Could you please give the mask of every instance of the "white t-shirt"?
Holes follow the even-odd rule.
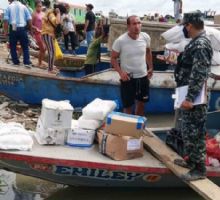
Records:
[[[63,23],[63,29],[67,31],[74,32],[75,32],[75,28],[73,24],[74,22],[74,17],[69,13],[67,14],[63,14],[61,19]],[[63,19],[66,18],[68,19]]]
[[[112,48],[116,52],[120,53],[120,66],[122,70],[127,72],[131,74],[133,78],[139,78],[143,77],[147,75],[146,52],[146,49],[151,47],[150,46],[151,39],[150,37],[147,33],[141,32],[138,39],[135,40],[130,37],[127,32],[126,32],[114,41]]]

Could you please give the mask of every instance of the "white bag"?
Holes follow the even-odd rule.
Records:
[[[33,140],[31,136],[27,130],[20,124],[16,123],[1,123],[0,126],[0,149],[9,150],[31,150],[33,145]]]
[[[103,123],[104,122],[100,120],[90,119],[85,118],[87,117],[81,116],[78,120],[78,127],[84,129],[95,130],[99,128],[100,128]]]
[[[185,50],[185,46],[192,40],[190,39],[182,39],[180,42],[176,43],[167,43],[165,46],[166,49],[172,50],[180,52],[183,52]]]
[[[212,64],[212,66],[219,66],[220,64],[220,52],[218,51],[213,51]]]
[[[213,50],[220,51],[220,31],[213,27],[209,27],[205,26],[206,35],[207,35],[211,42],[211,47],[212,45]]]
[[[161,35],[166,41],[170,43],[170,42],[173,43],[177,43],[184,39],[185,39],[183,32],[183,25],[178,25],[176,26],[175,26],[163,33]]]
[[[108,113],[112,112],[116,107],[117,106],[115,102],[113,101],[108,100],[104,100],[97,98],[95,100],[90,103],[85,107],[82,110],[83,116],[88,119],[103,120],[104,120]]]

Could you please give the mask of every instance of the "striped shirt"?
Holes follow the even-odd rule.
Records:
[[[7,20],[10,25],[15,24],[16,24],[17,27],[25,27],[27,25],[27,21],[31,20],[32,18],[30,12],[27,7],[18,1],[16,0],[14,0],[8,7],[5,11],[4,15],[4,19],[6,22]]]

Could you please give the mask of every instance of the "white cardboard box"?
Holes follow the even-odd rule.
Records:
[[[59,128],[48,128],[44,127],[44,126],[40,118],[38,120],[35,136],[36,140],[37,138],[38,143],[42,145],[46,144],[63,145],[64,145],[68,134],[69,134],[70,131],[71,133],[71,129]]]
[[[73,108],[69,102],[70,101],[55,101],[47,99],[44,99],[42,102],[42,106],[41,115],[40,117],[44,127],[47,128],[63,128],[70,129],[71,127],[72,113],[73,115]]]
[[[76,120],[72,120],[72,127],[70,132],[68,133],[67,140],[66,144],[70,146],[81,147],[91,147],[93,144],[96,132],[95,130],[91,130],[83,129],[78,127],[78,121]]]
[[[77,128],[79,129],[72,129],[71,132],[68,133],[67,142],[66,144],[70,146],[81,147],[91,147],[93,144],[95,135],[95,131],[93,130],[88,130]]]

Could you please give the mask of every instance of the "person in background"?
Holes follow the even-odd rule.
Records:
[[[38,0],[35,2],[35,6],[36,8],[32,15],[32,24],[33,34],[37,44],[39,48],[38,66],[39,67],[45,67],[47,66],[43,66],[42,61],[45,55],[45,48],[42,37],[41,33],[42,31],[42,20],[44,13],[42,11],[42,2],[39,0]]]
[[[29,43],[28,38],[27,29],[31,29],[32,21],[31,23],[32,18],[30,13],[26,6],[16,0],[11,0],[11,3],[6,10],[4,14],[4,32],[6,36],[8,33],[8,25],[9,27],[9,37],[10,51],[12,59],[13,64],[17,66],[20,64],[17,53],[16,48],[18,42],[19,42],[22,48],[23,54],[23,62],[25,67],[30,68],[31,68],[31,64],[29,52]]]
[[[100,16],[97,20],[97,21],[95,29],[95,38],[100,37],[98,36],[102,35],[103,31],[103,23],[104,19],[101,17]]]
[[[204,179],[206,176],[206,168],[205,164],[206,156],[206,145],[205,141],[206,131],[205,127],[207,115],[207,103],[202,104],[198,105],[192,105],[196,98],[202,90],[205,85],[205,91],[206,89],[208,76],[210,71],[211,63],[213,52],[210,41],[206,38],[204,27],[204,23],[201,12],[194,12],[190,13],[184,13],[183,23],[184,27],[183,32],[186,38],[193,38],[190,42],[185,48],[184,52],[178,56],[178,62],[175,71],[175,79],[178,87],[184,86],[188,85],[188,91],[186,97],[181,106],[181,123],[180,130],[183,137],[184,149],[184,159],[175,159],[174,162],[175,164],[183,167],[190,168],[190,171],[182,176],[183,179],[187,181],[191,181],[199,179]]]
[[[102,32],[97,33],[95,38],[93,40],[88,48],[87,54],[84,66],[85,66],[85,74],[87,75],[95,72],[97,63],[100,59],[101,54],[100,50],[102,41],[103,42],[107,42],[108,35],[109,31],[109,26],[105,26],[102,28]]]
[[[61,17],[60,10],[59,8],[55,8],[53,9],[49,9],[45,14],[42,21],[42,32],[41,32],[43,39],[45,45],[48,52],[48,72],[51,73],[57,73],[57,69],[54,68],[55,52],[54,46],[55,32],[55,27],[59,24],[61,23]]]
[[[121,82],[121,87],[120,85],[121,93],[121,97],[125,113],[132,114],[133,106],[136,100],[135,114],[137,115],[144,116],[144,108],[145,104],[149,99],[149,79],[152,77],[153,73],[152,55],[150,47],[151,38],[147,33],[141,32],[141,22],[139,17],[134,15],[127,18],[127,27],[128,31],[115,40],[112,47],[111,59],[111,63],[114,69],[119,73]],[[118,60],[120,57],[120,66]]]
[[[182,0],[173,0],[174,4],[174,16],[176,23],[180,23],[182,18],[182,3],[183,5]]]
[[[93,39],[93,38],[95,34],[95,23],[96,19],[95,15],[92,10],[93,10],[94,6],[91,4],[86,4],[86,8],[87,12],[85,18],[84,34],[85,32],[86,34],[86,39],[88,48],[90,44]]]
[[[66,51],[70,53],[71,54],[76,55],[75,50],[76,46],[78,45],[77,41],[76,30],[74,18],[70,12],[69,13],[70,9],[69,3],[65,5],[66,9],[66,13],[64,13],[61,17],[63,27],[64,39],[65,47]],[[72,51],[69,52],[69,37],[70,39]]]

